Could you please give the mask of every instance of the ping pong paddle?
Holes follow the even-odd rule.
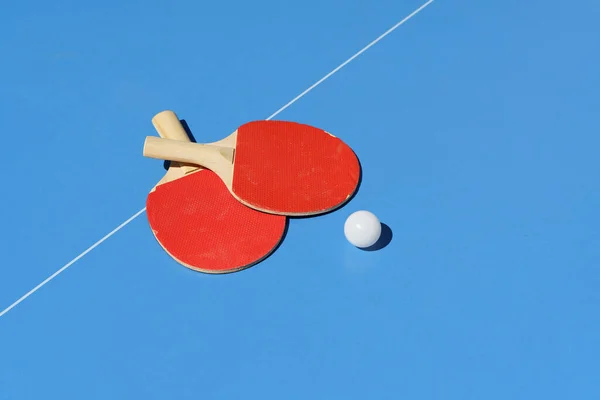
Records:
[[[350,147],[338,138],[321,129],[295,122],[262,120],[246,123],[222,140],[207,144],[202,144],[150,137],[146,138],[143,153],[146,157],[179,161],[204,167],[216,173],[236,199],[248,206],[267,213],[291,216],[303,216],[325,213],[341,206],[353,195],[359,183],[360,168],[358,159]],[[160,117],[164,124],[172,115],[165,114]],[[175,126],[176,122],[170,120],[169,125]]]
[[[271,254],[282,240],[287,224],[287,217],[259,212],[242,204],[233,197],[220,178],[212,171],[193,165],[171,161],[169,168],[164,176],[149,193],[146,203],[147,217],[154,236],[163,249],[177,262],[193,270],[208,273],[225,273],[238,271],[256,264]],[[172,140],[191,143],[190,138],[173,111],[163,111],[153,118],[153,125],[161,137]]]

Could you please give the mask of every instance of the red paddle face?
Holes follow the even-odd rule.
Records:
[[[148,219],[156,238],[166,252],[183,265],[195,270],[211,273],[221,273],[237,271],[255,264],[268,256],[277,246],[283,237],[287,221],[286,217],[259,212],[242,204],[233,197],[220,178],[210,170],[199,170],[183,177],[157,186],[148,196],[146,205]]]
[[[232,188],[233,193],[247,204],[268,212],[275,209],[280,214],[299,215],[330,211],[340,206],[350,198],[358,186],[360,175],[359,161],[351,148],[339,139],[318,128],[299,123],[283,121],[256,121],[242,125],[237,132]]]

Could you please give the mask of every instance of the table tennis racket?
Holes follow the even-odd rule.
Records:
[[[262,120],[243,124],[229,136],[217,142],[202,144],[150,137],[146,138],[143,153],[146,157],[183,162],[204,167],[216,173],[236,199],[248,206],[267,213],[291,216],[302,216],[320,214],[336,209],[345,203],[355,193],[360,177],[360,167],[358,159],[352,149],[340,139],[321,129],[295,122]],[[163,123],[173,126],[180,121],[165,122],[173,115],[164,114],[159,117]]]
[[[154,236],[163,249],[177,262],[193,270],[209,273],[225,273],[238,271],[256,264],[271,254],[282,240],[287,226],[287,217],[259,212],[242,204],[233,197],[220,178],[212,171],[192,165],[172,161],[165,175],[150,192],[146,200],[147,217]],[[191,143],[190,138],[173,111],[164,111],[153,118],[153,125],[161,137],[173,140]]]

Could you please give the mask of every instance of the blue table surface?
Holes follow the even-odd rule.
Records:
[[[600,346],[600,197],[599,124],[600,54],[598,50],[600,4],[596,1],[435,1],[276,116],[325,128],[351,145],[361,160],[364,180],[356,197],[341,210],[317,218],[293,219],[283,244],[269,259],[243,272],[220,276],[197,273],[178,265],[157,245],[143,213],[53,278],[53,274],[144,207],[148,192],[164,173],[163,162],[142,157],[143,138],[156,134],[150,121],[156,112],[169,108],[185,119],[199,142],[219,140],[247,121],[265,119],[422,5],[423,0],[321,1],[118,1],[90,2],[25,0],[3,4],[0,14],[0,127],[4,168],[0,213],[0,357],[0,399],[385,399],[599,399]],[[345,240],[342,227],[347,216],[361,208],[375,213],[392,231],[391,241],[379,251],[360,251]]]

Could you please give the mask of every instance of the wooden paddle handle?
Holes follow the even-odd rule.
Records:
[[[152,118],[152,122],[156,130],[162,138],[177,140],[185,142],[190,142],[189,136],[185,130],[176,114],[173,111],[167,110],[157,114]]]
[[[198,165],[213,170],[220,170],[225,165],[231,165],[233,162],[234,149],[232,148],[178,141],[178,140],[165,139],[149,136],[145,139],[143,154],[146,157],[164,160],[168,160]]]

